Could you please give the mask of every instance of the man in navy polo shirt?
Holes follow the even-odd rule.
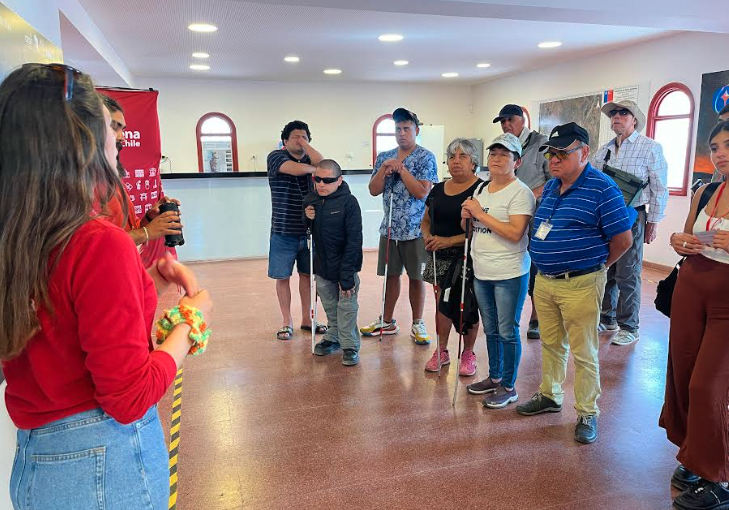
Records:
[[[606,269],[628,249],[632,242],[631,227],[634,220],[625,205],[622,194],[614,182],[589,164],[589,135],[585,129],[573,122],[553,128],[548,141],[539,148],[550,162],[550,170],[554,178],[545,185],[541,204],[536,212],[530,250],[532,259],[539,271],[535,282],[534,299],[541,325],[542,359],[542,380],[539,390],[530,401],[517,407],[517,413],[528,416],[548,412],[561,412],[569,349],[573,351],[575,362],[575,406],[578,416],[574,440],[583,443],[593,443],[597,438],[597,400],[601,394],[598,355],[598,327],[606,280]]]

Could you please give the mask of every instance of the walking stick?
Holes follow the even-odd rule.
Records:
[[[394,173],[393,172],[392,177],[391,191],[389,207],[388,218],[387,239],[385,260],[383,285],[382,296],[380,324],[380,335],[379,340],[382,341],[384,325],[384,320],[385,304],[387,285],[389,257],[389,251],[391,236],[392,213],[393,209],[394,188],[398,174]]]
[[[437,276],[436,255],[436,250],[433,250],[432,253],[434,281],[435,309],[436,346],[438,369],[438,376],[440,379],[441,373],[441,356],[439,340],[438,319],[438,307],[439,301]],[[433,235],[435,220],[434,198],[431,197],[430,201],[429,210],[431,218],[431,236]]]
[[[310,317],[312,322],[311,333],[311,353],[314,354],[316,340],[315,338],[317,326],[316,325],[316,303],[317,297],[315,285],[315,277],[313,265],[313,234],[311,226],[307,231],[308,238],[307,242],[310,253],[309,260],[310,258]]]
[[[471,219],[466,219],[466,236],[464,248],[461,294],[460,305],[459,333],[458,348],[458,366],[460,366],[461,352],[463,337],[463,315],[464,311],[465,289],[467,269],[467,260],[469,247],[469,243],[471,236]],[[459,377],[457,373],[452,405],[454,408],[455,406],[457,391],[459,381]]]

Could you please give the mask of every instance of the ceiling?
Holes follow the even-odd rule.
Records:
[[[448,82],[475,83],[629,45],[687,30],[729,33],[729,16],[717,16],[720,0],[695,0],[691,3],[675,0],[614,0],[610,2],[578,0],[371,0],[260,0],[256,2],[228,0],[78,0],[134,76],[152,76],[281,81],[445,82],[442,72],[458,72],[460,76]],[[63,37],[66,58],[90,63],[81,33]],[[190,56],[195,51],[209,52],[209,72],[189,71],[188,65],[200,62]],[[186,28],[191,22],[210,22],[220,29],[212,34],[195,34]],[[400,33],[405,39],[398,43],[379,43],[377,36],[384,33]],[[536,48],[539,41],[562,40],[562,48],[547,50]],[[342,68],[343,74],[336,76],[323,75],[324,68]],[[283,62],[284,56],[294,54],[302,59],[297,65]],[[409,60],[409,66],[395,67],[393,60]],[[476,69],[478,61],[492,64],[489,69]]]

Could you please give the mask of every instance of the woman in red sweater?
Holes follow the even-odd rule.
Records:
[[[166,509],[168,497],[167,455],[156,407],[197,338],[192,334],[200,324],[199,312],[209,320],[213,303],[206,292],[198,289],[193,275],[185,266],[163,258],[147,274],[129,234],[102,218],[105,205],[122,186],[115,169],[116,147],[109,114],[102,105],[89,76],[59,64],[28,64],[10,74],[0,85],[0,358],[7,381],[6,409],[19,430],[10,490],[15,509]],[[158,349],[154,351],[150,335],[157,303],[157,291],[172,282],[184,286],[187,294],[174,310],[188,321],[172,320]]]

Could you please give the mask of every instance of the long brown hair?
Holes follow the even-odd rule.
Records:
[[[106,160],[104,149],[106,130],[101,103],[90,77],[75,73],[70,90],[70,99],[66,100],[64,86],[68,81],[63,69],[39,65],[26,65],[10,74],[0,85],[0,359],[9,359],[19,354],[40,326],[35,310],[42,305],[52,311],[48,289],[51,255],[57,261],[74,232],[91,218],[94,207],[104,207],[114,194],[122,189],[117,173]]]

